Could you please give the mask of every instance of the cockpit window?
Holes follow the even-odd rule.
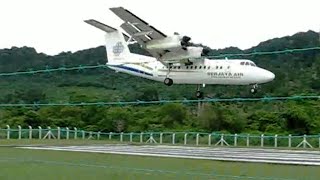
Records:
[[[240,65],[244,65],[245,63],[246,62],[241,62]]]
[[[246,62],[245,65],[248,66],[249,64],[249,62]]]
[[[256,65],[254,63],[250,63],[250,65],[255,67]]]

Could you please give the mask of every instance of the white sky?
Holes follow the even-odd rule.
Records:
[[[76,51],[99,46],[104,44],[104,39],[103,32],[83,22],[83,20],[92,18],[114,27],[118,27],[122,22],[118,17],[109,10],[110,7],[122,6],[146,21],[164,33],[168,35],[178,32],[182,35],[189,35],[194,43],[202,43],[213,48],[222,48],[232,46],[236,46],[242,49],[246,49],[256,45],[260,42],[273,38],[296,34],[298,32],[311,30],[320,31],[320,0],[196,0],[179,0],[159,0],[155,1],[145,0],[27,0],[0,0],[0,48],[10,48],[14,46],[20,47],[25,46],[34,47],[39,52],[43,52],[49,55],[54,55],[64,51]]]

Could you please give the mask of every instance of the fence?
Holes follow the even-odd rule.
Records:
[[[68,127],[64,128],[57,127],[55,130],[48,127],[45,129],[41,127],[33,128],[30,125],[27,129],[23,129],[20,125],[17,129],[11,129],[9,125],[4,129],[0,129],[0,139],[91,139],[109,141],[118,141],[121,143],[149,143],[164,144],[183,145],[206,146],[222,146],[245,147],[253,147],[296,148],[320,148],[320,135],[310,135],[296,136],[290,135],[286,136],[270,135],[230,134],[207,133],[187,132],[152,132],[130,133],[117,133],[111,132],[107,133],[99,132],[92,132],[76,129],[78,128],[69,129]]]

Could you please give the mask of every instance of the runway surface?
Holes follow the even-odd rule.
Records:
[[[208,147],[196,147],[174,146],[152,145],[143,145],[139,146],[131,145],[117,145],[109,144],[107,145],[76,146],[50,146],[28,147],[20,147],[18,148],[32,149],[47,150],[70,151],[82,152],[101,153],[117,154],[132,155],[149,156],[164,157],[185,158],[196,159],[217,160],[228,161],[249,162],[270,163],[283,164],[306,165],[311,165],[320,166],[320,151],[285,150],[269,149],[238,148]]]

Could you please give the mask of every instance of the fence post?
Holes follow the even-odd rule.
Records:
[[[306,135],[304,135],[303,138],[303,142],[306,142]],[[306,148],[306,143],[303,143],[303,148]]]
[[[51,127],[49,126],[47,127],[48,131],[48,133],[49,134],[45,135],[46,137],[48,135],[48,139],[51,139],[51,133],[50,135],[51,131]]]
[[[58,129],[58,139],[61,139],[61,131],[60,127],[56,128]]]
[[[320,135],[318,135],[319,141],[319,149],[320,147]]]
[[[173,133],[172,136],[172,144],[175,144],[175,133]]]
[[[131,131],[130,136],[130,143],[132,143],[132,139],[133,133]]]
[[[261,147],[264,147],[264,134],[261,134]]]
[[[184,136],[184,145],[188,144],[187,143],[187,133],[185,133]]]
[[[160,133],[160,144],[162,144],[163,133]]]
[[[111,140],[112,136],[112,132],[109,132],[109,140]]]
[[[292,136],[293,135],[289,134],[288,139],[288,147],[291,148],[291,142]]]
[[[211,146],[211,134],[212,136],[211,132],[209,135],[208,133],[208,145]]]
[[[275,139],[274,142],[274,147],[277,147],[278,143],[277,144],[278,135],[276,134],[274,138]]]
[[[39,139],[42,139],[42,130],[41,126],[38,126],[39,132]]]
[[[21,137],[21,127],[22,126],[18,125],[18,138],[20,141]]]
[[[66,139],[69,140],[69,129],[70,128],[66,127],[66,132],[67,130],[66,135]]]
[[[198,147],[199,143],[199,133],[197,133],[196,136],[196,144]]]
[[[101,132],[99,131],[97,135],[97,140],[100,140],[100,136]]]
[[[74,139],[77,139],[77,129],[78,128],[74,127]]]
[[[234,139],[234,145],[236,148],[237,144],[237,136],[239,135],[235,134]]]
[[[249,140],[250,135],[248,133],[247,135],[247,139],[246,144],[247,142],[247,146],[248,148],[250,143]]]
[[[10,139],[10,126],[8,125],[6,125],[7,129],[7,139]]]
[[[29,139],[32,139],[32,127],[31,126],[27,126],[29,127]]]
[[[141,132],[140,135],[140,143],[143,143],[143,132]]]
[[[85,139],[85,132],[86,131],[82,130],[82,139]]]
[[[120,142],[123,142],[123,132],[121,132],[120,135]]]

